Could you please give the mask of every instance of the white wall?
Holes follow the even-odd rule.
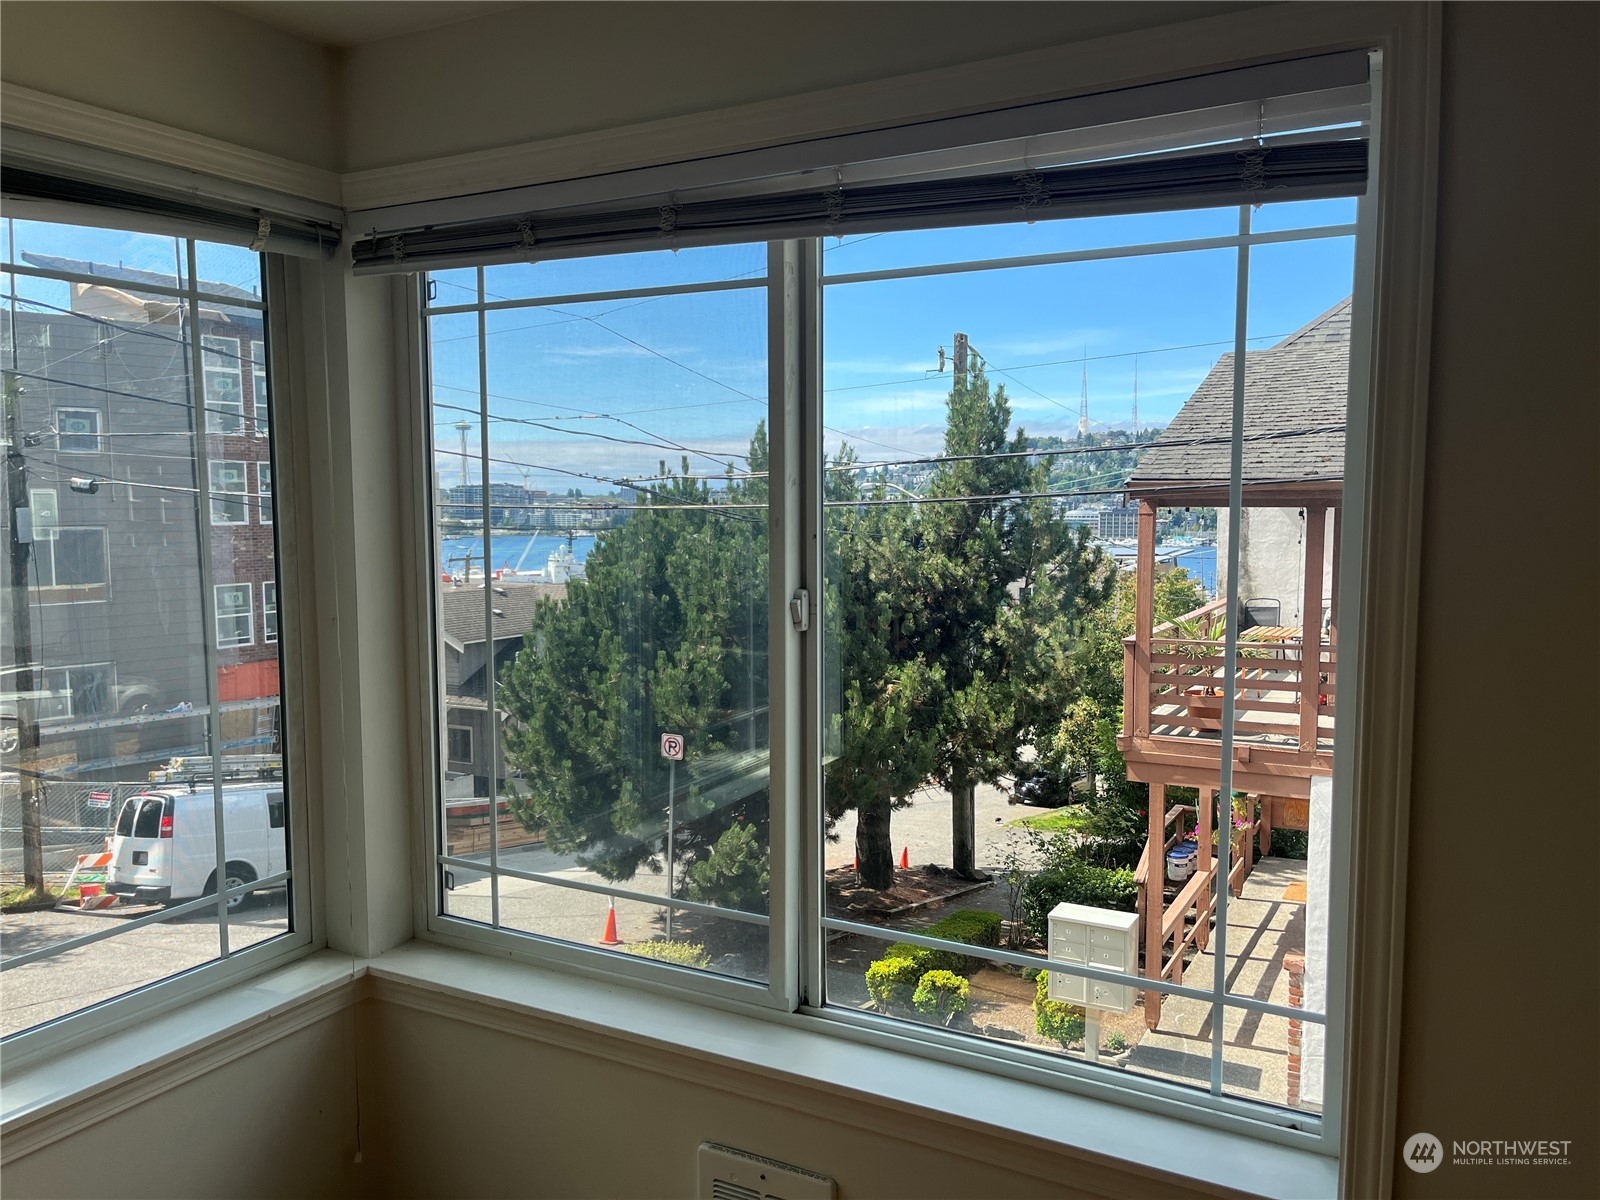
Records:
[[[1280,625],[1302,626],[1305,521],[1302,508],[1251,508],[1241,512],[1240,586],[1234,590],[1222,585],[1219,591],[1235,595],[1241,602],[1256,598],[1275,598],[1281,603]],[[1325,603],[1332,597],[1333,512],[1328,510],[1325,527],[1322,595]],[[1218,579],[1225,579],[1231,527],[1226,511],[1218,511]]]
[[[221,8],[199,3],[90,3],[6,3],[0,45],[0,75],[8,83],[155,122],[325,169],[338,168],[337,85],[335,55]]]
[[[365,1195],[367,1171],[357,1164],[354,1009],[347,1008],[178,1086],[138,1103],[6,1165],[3,1183],[6,1200],[54,1200],[61,1197],[116,1197],[120,1200],[179,1200],[183,1198],[332,1198]]]

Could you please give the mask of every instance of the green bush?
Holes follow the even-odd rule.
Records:
[[[971,945],[999,947],[1002,923],[1000,914],[977,910],[960,910],[944,918],[920,932],[925,936]],[[904,942],[892,944],[885,952],[884,959],[903,958],[916,962],[921,972],[934,971],[947,971],[964,974],[981,968],[987,960],[950,950],[937,950]]]
[[[918,1012],[939,1018],[945,1025],[967,1008],[971,986],[965,978],[952,972],[935,970],[924,973],[917,985],[911,1001]]]
[[[1064,902],[1129,912],[1136,910],[1137,890],[1132,870],[1124,868],[1103,868],[1070,858],[1061,857],[1055,859],[1043,870],[1028,880],[1023,888],[1022,905],[1026,927],[1032,937],[1041,941],[1047,938],[1048,913],[1057,905]]]
[[[700,944],[674,942],[661,939],[654,939],[632,944],[625,947],[627,953],[687,967],[702,968],[709,967],[709,957],[704,946]]]
[[[1048,972],[1040,972],[1038,976],[1036,995],[1033,1005],[1037,1032],[1043,1037],[1056,1041],[1064,1047],[1082,1040],[1086,1026],[1084,1009],[1062,1002],[1053,1001],[1048,998]]]
[[[707,858],[693,863],[687,868],[686,877],[690,898],[699,902],[758,913],[766,913],[769,873],[766,852],[757,829],[752,824],[738,823],[725,830],[713,846]]]
[[[1273,828],[1271,834],[1270,853],[1275,856],[1294,859],[1306,859],[1308,855],[1309,836],[1307,831],[1279,828]]]
[[[874,1003],[880,1011],[889,1012],[910,1004],[923,972],[922,968],[912,959],[892,956],[871,963],[865,974],[866,985]]]

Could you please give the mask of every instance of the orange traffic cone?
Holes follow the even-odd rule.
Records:
[[[899,865],[899,869],[904,870],[908,870],[910,866],[909,861],[909,856],[908,847],[903,847]]]
[[[616,917],[613,900],[608,907],[608,911],[603,933],[600,944],[609,946],[621,944],[621,939],[617,936]]]
[[[853,856],[852,867],[852,872],[859,874],[859,858],[858,855]]]

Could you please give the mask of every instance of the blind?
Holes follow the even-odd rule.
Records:
[[[571,180],[350,214],[350,226],[367,234],[352,243],[353,269],[362,274],[561,258],[605,252],[1057,218],[1362,194],[1367,174],[1368,61],[1366,53],[1348,52],[1079,97]]]
[[[329,256],[339,243],[344,214],[338,208],[102,150],[8,128],[0,155],[0,190],[10,217],[102,226],[107,225],[138,231],[197,238],[299,256]]]

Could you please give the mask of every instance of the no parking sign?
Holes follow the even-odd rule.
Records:
[[[684,754],[684,740],[682,735],[671,733],[661,734],[660,745],[660,753],[664,758],[674,761],[682,761]]]

